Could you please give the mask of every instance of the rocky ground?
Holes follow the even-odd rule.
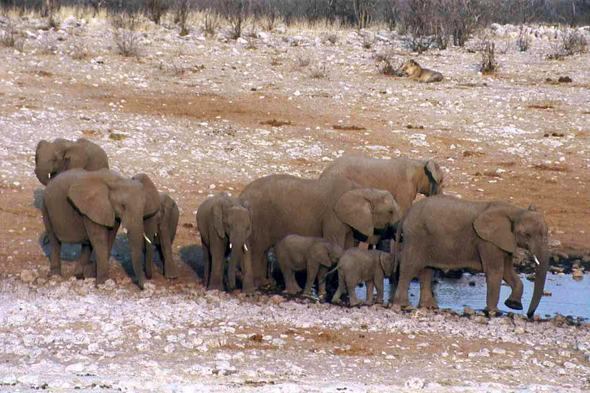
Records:
[[[437,159],[446,169],[446,193],[472,200],[504,199],[524,207],[532,203],[546,215],[557,261],[588,260],[590,97],[589,53],[578,54],[555,61],[546,58],[559,49],[561,30],[541,27],[530,28],[531,48],[524,53],[515,49],[518,28],[497,25],[486,34],[496,42],[499,71],[491,76],[478,73],[480,38],[469,41],[466,49],[431,50],[415,58],[420,64],[444,73],[443,83],[424,85],[380,73],[382,54],[389,54],[396,63],[412,57],[400,37],[387,31],[328,31],[279,27],[269,32],[256,29],[240,40],[228,40],[221,31],[207,37],[197,20],[184,38],[169,21],[158,27],[143,21],[128,39],[137,46],[137,56],[120,56],[110,20],[63,14],[58,29],[46,29],[47,21],[34,17],[0,16],[0,38],[13,31],[17,47],[0,45],[0,227],[0,391],[12,392],[45,389],[52,391],[219,392],[223,391],[310,392],[418,390],[443,391],[578,391],[590,388],[590,332],[587,322],[556,317],[548,321],[526,321],[520,314],[488,319],[479,314],[460,316],[450,312],[401,312],[377,306],[351,309],[261,294],[254,297],[203,291],[200,281],[202,262],[194,214],[203,198],[223,190],[236,194],[251,180],[276,172],[315,178],[332,159],[348,152],[383,157],[405,156]],[[111,167],[129,177],[142,171],[177,200],[182,212],[175,248],[184,276],[172,284],[159,277],[142,293],[133,286],[124,269],[129,254],[121,237],[111,264],[111,281],[97,289],[92,280],[47,279],[48,263],[38,202],[42,189],[33,173],[35,147],[39,139],[85,137],[101,145],[110,157]],[[78,249],[69,247],[63,258],[75,259]]]

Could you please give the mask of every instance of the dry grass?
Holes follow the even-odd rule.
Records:
[[[498,68],[498,64],[495,57],[495,43],[490,41],[485,43],[482,53],[481,61],[479,67],[479,71],[485,74],[492,74],[496,72]]]
[[[114,31],[114,39],[118,52],[122,55],[126,57],[136,57],[140,55],[139,46],[139,34],[135,33],[136,32],[121,29]]]
[[[310,71],[309,76],[314,79],[322,79],[327,77],[328,76],[328,72],[327,67],[325,63],[321,63],[312,67]]]

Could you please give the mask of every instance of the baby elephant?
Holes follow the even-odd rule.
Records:
[[[383,303],[383,293],[384,277],[392,275],[393,267],[393,260],[391,254],[376,250],[363,250],[359,248],[349,248],[341,258],[337,267],[330,272],[338,270],[339,284],[338,288],[332,300],[333,303],[339,303],[341,295],[348,289],[350,302],[350,306],[355,306],[361,303],[356,297],[355,293],[355,289],[357,285],[364,281],[366,283],[367,297],[367,304],[373,304],[373,288],[377,287],[377,303]]]
[[[344,249],[336,243],[326,239],[317,237],[306,237],[292,234],[285,237],[275,246],[275,250],[280,268],[285,280],[286,288],[284,292],[290,294],[297,294],[302,290],[297,283],[295,277],[295,272],[307,270],[307,277],[304,294],[311,295],[311,289],[317,276],[319,282],[318,287],[318,294],[320,298],[326,295],[326,288],[325,277],[329,269],[336,264],[344,252]]]
[[[405,74],[411,79],[426,83],[435,82],[439,82],[443,80],[443,75],[439,72],[424,68],[421,67],[417,62],[413,60],[408,60],[402,67],[400,71]]]

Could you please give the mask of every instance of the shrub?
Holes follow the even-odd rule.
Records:
[[[17,40],[16,38],[17,34],[16,30],[12,22],[9,20],[4,29],[0,30],[0,45],[7,47],[15,47]]]
[[[222,0],[222,10],[223,14],[226,18],[230,26],[229,29],[229,34],[230,38],[234,39],[238,39],[242,36],[242,32],[245,26],[247,17],[247,7],[246,0]]]
[[[146,0],[145,6],[145,10],[147,17],[159,26],[161,19],[167,11],[168,5],[164,3],[164,0]]]
[[[70,56],[75,60],[81,60],[85,59],[88,55],[88,51],[84,45],[81,41],[77,41],[73,43],[71,53],[70,51]]]
[[[391,76],[399,76],[400,72],[399,72],[402,62],[397,60],[392,49],[390,49],[382,53],[375,54],[375,59],[379,68],[379,72],[384,75]]]
[[[122,29],[124,30],[135,31],[137,28],[139,20],[139,13],[135,12],[130,13],[123,11],[115,14],[111,14],[109,20],[112,27],[116,30]]]
[[[114,32],[114,37],[115,43],[120,54],[126,57],[130,57],[139,56],[139,34],[127,30],[119,29]]]
[[[577,31],[570,31],[568,30],[561,35],[561,46],[564,52],[568,55],[578,54],[586,52],[587,42],[586,37],[581,33]]]
[[[371,49],[373,46],[375,42],[375,36],[369,35],[367,35],[363,37],[362,47],[365,49]]]
[[[212,11],[207,11],[204,16],[204,20],[203,21],[204,25],[203,28],[206,35],[213,36],[216,32],[219,27],[219,19],[218,14]]]
[[[175,22],[179,25],[181,30],[180,33],[181,36],[186,36],[188,33],[187,22],[190,10],[192,7],[192,0],[176,0],[175,7]]]
[[[498,67],[495,57],[495,46],[494,42],[487,41],[484,48],[482,52],[482,56],[480,66],[480,71],[484,74],[491,74],[497,71]]]
[[[304,68],[308,66],[309,66],[310,62],[311,62],[309,57],[302,55],[298,55],[295,60],[295,64],[296,68]]]
[[[322,79],[326,77],[327,75],[327,67],[325,63],[322,63],[311,68],[309,76],[314,79]]]
[[[328,35],[327,33],[326,40],[329,42],[334,45],[338,42],[338,35],[335,33],[329,33]]]
[[[56,53],[58,49],[57,45],[57,41],[55,38],[45,35],[38,40],[39,49],[41,54],[48,55],[56,54]]]
[[[529,49],[530,45],[530,38],[528,34],[527,33],[525,28],[521,27],[520,30],[519,34],[519,38],[517,39],[516,44],[517,49],[521,52],[525,52]]]

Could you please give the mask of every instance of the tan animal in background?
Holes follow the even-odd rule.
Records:
[[[420,82],[430,83],[431,82],[439,82],[443,80],[443,75],[439,72],[424,68],[421,67],[415,60],[410,60],[404,64],[401,69],[402,73],[407,75],[411,79],[416,80]]]

